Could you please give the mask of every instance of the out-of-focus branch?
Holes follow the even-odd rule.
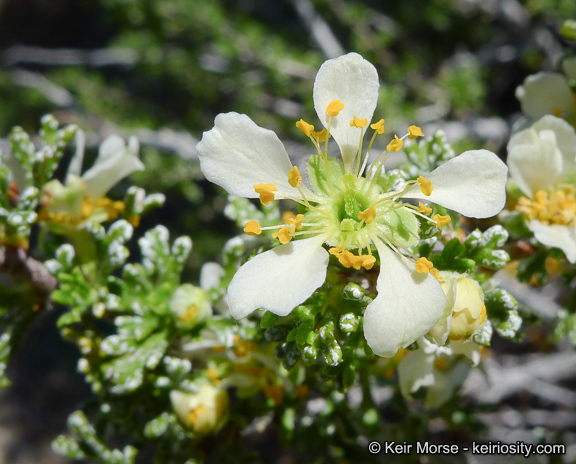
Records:
[[[328,58],[334,58],[344,54],[343,48],[328,24],[316,11],[313,4],[310,0],[291,0],[299,16],[303,22],[309,33],[317,44],[324,55]]]
[[[72,49],[53,49],[18,45],[9,48],[0,53],[0,65],[3,67],[10,67],[22,64],[34,64],[48,66],[58,66],[81,65],[94,67],[115,66],[133,66],[139,59],[139,55],[135,50],[128,48],[109,48],[92,50]]]

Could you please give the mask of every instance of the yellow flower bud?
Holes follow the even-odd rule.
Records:
[[[461,340],[470,337],[480,326],[486,319],[486,309],[484,303],[483,293],[478,283],[474,280],[467,277],[464,277],[457,280],[454,306],[452,312],[452,319],[448,338],[452,340]]]
[[[170,392],[170,398],[174,411],[181,422],[196,434],[201,435],[206,435],[217,431],[223,426],[227,419],[229,410],[229,400],[227,392],[208,384],[201,386],[199,391],[195,393],[189,393],[174,390]]]
[[[175,315],[178,325],[185,328],[190,328],[195,326],[209,317],[212,313],[212,309],[209,298],[205,291],[190,284],[183,284],[176,289],[169,303],[170,310]]]

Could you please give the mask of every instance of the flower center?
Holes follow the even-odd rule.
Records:
[[[537,191],[532,200],[526,197],[520,198],[516,207],[517,210],[522,212],[530,220],[535,219],[546,225],[559,225],[574,226],[576,219],[576,188],[570,185],[566,185],[555,191]]]
[[[292,168],[288,174],[288,183],[300,194],[291,196],[279,191],[274,184],[264,183],[253,185],[263,204],[269,204],[277,198],[294,200],[305,209],[304,214],[285,213],[282,218],[283,224],[278,226],[262,227],[255,221],[249,221],[243,230],[250,235],[260,235],[263,230],[276,229],[272,236],[284,244],[299,236],[324,236],[324,241],[329,247],[329,251],[344,267],[358,269],[371,269],[376,262],[373,245],[378,241],[383,242],[406,259],[399,249],[409,254],[408,249],[418,242],[419,225],[416,215],[440,227],[450,223],[450,217],[437,215],[433,218],[424,215],[431,213],[432,209],[421,203],[418,207],[399,202],[401,195],[416,183],[425,195],[431,195],[433,188],[431,182],[421,176],[415,181],[408,181],[399,191],[385,193],[379,182],[383,166],[390,153],[401,150],[405,138],[414,139],[424,135],[418,126],[410,126],[407,133],[401,139],[396,135],[367,170],[368,157],[376,136],[384,133],[384,119],[370,125],[374,132],[365,154],[363,152],[363,142],[364,130],[369,124],[368,120],[354,115],[349,126],[358,129],[359,144],[356,156],[348,164],[328,155],[327,147],[332,119],[338,116],[344,105],[336,99],[327,106],[328,121],[327,128],[320,132],[314,132],[314,126],[300,119],[295,125],[314,143],[317,153],[308,160],[308,175],[315,197],[314,201],[309,201],[300,187],[302,179],[297,167]],[[437,274],[432,266],[418,265],[416,271]]]

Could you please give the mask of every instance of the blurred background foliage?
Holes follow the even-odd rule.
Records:
[[[187,233],[197,242],[188,269],[195,277],[202,262],[215,259],[234,226],[220,215],[226,203],[221,191],[205,183],[195,161],[195,143],[213,124],[214,117],[221,112],[235,111],[248,114],[260,125],[275,130],[283,140],[303,141],[293,122],[301,117],[315,121],[311,90],[315,73],[324,60],[352,50],[375,64],[382,81],[377,117],[385,117],[389,133],[410,123],[444,126],[450,120],[449,139],[459,150],[480,143],[502,154],[508,128],[519,108],[513,91],[529,73],[556,67],[565,44],[557,32],[562,19],[576,17],[576,3],[571,0],[407,0],[400,2],[325,0],[214,0],[207,2],[180,0],[0,0],[0,134],[6,134],[15,123],[34,133],[39,116],[51,112],[63,123],[75,123],[88,132],[89,146],[95,147],[111,132],[140,137],[146,171],[135,174],[133,180],[147,190],[167,193],[168,204],[142,230],[162,221],[176,234]]]

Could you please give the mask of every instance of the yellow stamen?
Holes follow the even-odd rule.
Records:
[[[295,188],[299,186],[302,181],[302,177],[297,166],[294,166],[289,172],[288,181],[291,186]]]
[[[301,119],[297,122],[296,123],[296,127],[300,129],[305,135],[309,137],[313,134],[314,130],[314,126],[306,122],[302,119]]]
[[[350,126],[352,127],[363,128],[367,126],[368,124],[368,120],[366,119],[361,119],[354,115],[352,120],[350,122]]]
[[[258,222],[253,220],[254,221],[251,221],[247,222],[244,228],[244,232],[248,235],[259,235],[263,232],[262,231],[261,227]]]
[[[430,271],[431,274],[435,277],[437,281],[442,282],[443,280],[443,276],[439,274],[438,270],[436,268],[432,268]]]
[[[562,225],[573,226],[576,221],[576,188],[571,185],[562,185],[560,190],[548,192],[539,190],[535,193],[533,201],[525,197],[521,197],[518,202],[516,209],[524,213],[529,220],[535,219],[546,225]]]
[[[421,190],[425,195],[430,196],[433,190],[433,188],[431,182],[423,177],[424,176],[419,176],[421,177],[418,177],[417,181]]]
[[[364,255],[363,257],[362,255],[363,260],[362,265],[365,269],[370,270],[374,265],[376,261],[376,259],[374,256],[370,255]]]
[[[331,248],[329,249],[329,253],[336,256],[340,254],[342,251],[345,245],[341,244],[336,247]]]
[[[315,131],[312,133],[312,137],[320,143],[326,142],[331,136],[327,130],[326,128],[325,128],[320,131]]]
[[[421,202],[419,202],[419,209],[417,209],[417,212],[426,214],[430,214],[432,212],[432,208],[429,207]]]
[[[369,126],[379,134],[384,134],[385,130],[385,124],[384,126],[385,121],[386,120],[382,119],[381,120]]]
[[[294,232],[295,228],[296,227],[292,225],[288,227],[283,227],[277,232],[273,234],[272,235],[273,238],[278,238],[281,243],[285,244],[289,243],[292,239],[291,231],[292,232]]]
[[[281,220],[283,224],[288,224],[290,220],[290,219],[294,219],[296,217],[294,213],[291,211],[287,211],[282,214]]]
[[[260,196],[261,203],[264,205],[267,205],[274,201],[274,193],[272,192],[277,192],[277,187],[273,184],[255,184],[253,186],[255,190]]]
[[[403,145],[403,140],[399,139],[397,135],[395,135],[393,140],[389,143],[387,147],[387,151],[392,152],[396,152],[402,149]]]
[[[424,135],[420,127],[413,125],[408,128],[409,135],[408,136],[409,139],[415,139],[419,137],[423,137]]]
[[[335,117],[339,114],[339,113],[344,107],[343,103],[338,100],[333,100],[327,107],[326,111],[327,111],[328,116]]]
[[[423,257],[421,257],[416,261],[415,266],[417,272],[420,273],[424,273],[428,274],[433,268],[433,263],[427,259]]]
[[[437,228],[447,225],[451,223],[451,219],[449,215],[441,216],[443,215],[436,214],[433,218],[433,219],[436,224]]]
[[[358,213],[358,218],[365,221],[366,224],[369,224],[374,221],[374,220],[376,216],[376,205],[372,205],[367,209]]]
[[[295,217],[291,218],[289,218],[287,223],[294,225],[297,230],[301,230],[302,228],[302,221],[304,217],[304,214],[299,214]]]

